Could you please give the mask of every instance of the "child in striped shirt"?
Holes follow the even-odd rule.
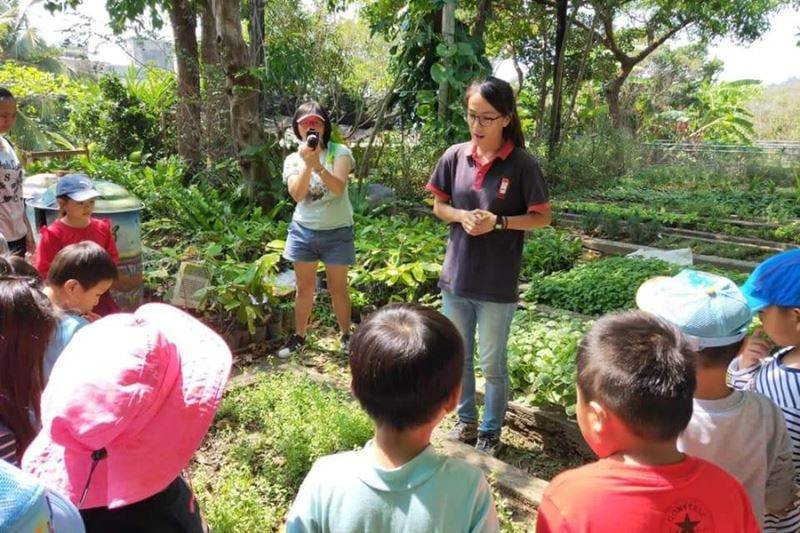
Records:
[[[752,310],[758,312],[764,329],[757,330],[747,341],[737,358],[732,361],[727,374],[732,388],[754,390],[768,397],[778,405],[784,416],[792,443],[792,458],[796,472],[800,472],[800,250],[792,250],[778,254],[761,263],[749,277],[742,290]],[[768,516],[764,527],[779,532],[796,532],[800,530],[800,513],[796,509],[784,516]],[[770,341],[781,348],[771,354],[772,346]],[[796,476],[795,485],[800,484],[800,476]]]

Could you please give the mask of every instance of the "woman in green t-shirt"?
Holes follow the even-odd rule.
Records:
[[[298,150],[287,157],[284,163],[283,179],[291,196],[297,203],[289,229],[283,256],[294,263],[297,288],[295,300],[296,331],[278,353],[281,358],[287,358],[304,344],[307,326],[314,300],[317,266],[320,261],[325,265],[328,288],[341,334],[342,345],[346,350],[350,334],[350,301],[347,282],[348,267],[356,261],[353,234],[353,213],[348,194],[347,182],[354,165],[352,154],[346,146],[331,141],[332,124],[327,110],[317,102],[307,102],[298,107],[293,119],[293,130],[300,143]]]

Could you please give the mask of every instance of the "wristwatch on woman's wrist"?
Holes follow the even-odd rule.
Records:
[[[507,221],[506,217],[501,215],[497,215],[496,217],[496,221],[494,225],[494,230],[497,231],[506,229],[507,225]]]

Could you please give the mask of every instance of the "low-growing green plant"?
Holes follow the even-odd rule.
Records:
[[[580,238],[566,231],[548,227],[537,230],[531,233],[525,242],[523,250],[521,273],[521,278],[526,280],[537,274],[546,274],[571,268],[580,257],[582,253],[582,244]]]
[[[549,276],[537,276],[531,283],[524,299],[590,315],[598,315],[613,311],[635,307],[635,294],[641,283],[654,276],[676,274],[681,268],[659,260],[648,260],[620,257],[610,257],[584,263],[568,271],[556,273]]]
[[[243,263],[228,257],[218,261],[217,257],[222,251],[220,244],[210,244],[205,251],[206,256],[202,263],[212,274],[212,284],[200,291],[203,310],[219,324],[225,324],[227,317],[233,317],[240,324],[246,327],[251,334],[255,333],[256,327],[263,325],[265,321],[274,296],[272,278],[276,274],[280,256],[276,253],[269,253],[250,263]]]
[[[205,515],[213,531],[220,533],[237,533],[243,531],[277,531],[300,484],[315,460],[325,455],[361,447],[372,436],[373,426],[366,414],[342,392],[319,385],[309,378],[286,373],[278,373],[259,378],[256,384],[230,391],[221,404],[209,442],[200,454],[214,457],[213,465],[198,461],[192,469],[192,478]]]
[[[591,323],[562,312],[545,313],[532,310],[520,310],[516,314],[512,323],[508,346],[508,363],[510,384],[516,398],[537,405],[555,405],[564,407],[569,415],[573,415],[576,401],[575,382],[575,358],[578,342]]]
[[[357,264],[350,271],[351,286],[363,293],[368,294],[372,304],[382,305],[390,301],[414,301],[433,291],[440,272],[446,245],[446,226],[428,217],[411,218],[405,214],[391,217],[357,217],[355,225],[355,240]]]
[[[637,244],[650,244],[658,238],[661,226],[656,220],[644,221],[638,217],[632,217],[626,221],[625,226],[626,231],[631,241]]]

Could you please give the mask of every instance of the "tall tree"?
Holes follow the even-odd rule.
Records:
[[[213,164],[235,155],[232,143],[232,131],[230,121],[229,103],[225,89],[225,77],[224,72],[220,65],[220,59],[217,47],[216,25],[212,8],[211,0],[204,0],[201,12],[201,35],[200,48],[202,87],[202,107],[201,114],[204,151],[207,155],[209,162]]]
[[[177,113],[178,151],[194,172],[203,166],[202,147],[200,80],[197,34],[197,13],[190,0],[170,0],[169,5],[169,14],[173,30],[178,82],[178,104]]]
[[[51,46],[42,38],[37,29],[30,25],[28,17],[28,9],[43,0],[34,0],[23,4],[18,0],[0,0],[0,62],[12,60],[25,65],[33,66],[41,70],[55,74],[66,73],[67,69],[58,59],[59,50]]]
[[[616,74],[605,85],[605,95],[613,125],[620,127],[626,125],[620,109],[620,91],[634,68],[666,42],[685,29],[696,39],[708,39],[721,36],[733,37],[743,41],[752,41],[762,35],[769,27],[769,16],[782,6],[789,4],[791,0],[758,0],[737,2],[729,0],[588,0],[593,12],[589,16],[596,16],[600,26],[599,30],[593,29],[585,16],[576,18],[574,23],[585,31],[594,31],[596,40],[617,60]],[[555,0],[536,0],[552,5]]]
[[[227,91],[230,103],[230,115],[233,136],[239,156],[239,163],[249,194],[269,207],[271,202],[271,196],[261,193],[266,190],[269,182],[269,171],[262,154],[265,144],[265,139],[259,107],[259,81],[250,68],[248,49],[243,37],[239,2],[230,0],[212,0],[212,4],[216,27],[218,49],[225,74]]]
[[[106,8],[109,14],[113,31],[118,34],[124,31],[127,23],[139,21],[143,16],[148,16],[154,27],[163,26],[160,10],[165,8],[169,13],[173,31],[178,79],[178,151],[194,170],[202,164],[200,105],[200,88],[198,58],[198,46],[196,36],[196,21],[197,15],[192,0],[106,0]],[[83,0],[46,0],[45,5],[49,10],[62,10],[67,7],[74,8]]]
[[[551,158],[555,156],[556,147],[560,139],[562,119],[562,94],[564,67],[564,55],[568,29],[569,29],[567,17],[568,0],[557,0],[556,16],[557,28],[556,32],[555,51],[553,70],[553,91],[551,111],[551,123],[548,147],[548,157]]]

